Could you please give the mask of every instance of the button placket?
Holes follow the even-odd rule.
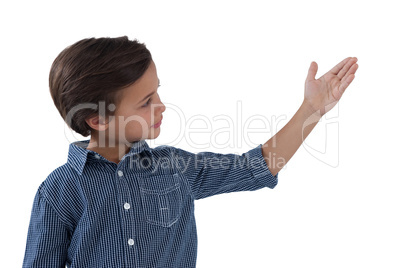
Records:
[[[120,207],[122,212],[120,213],[122,217],[122,221],[121,221],[123,233],[126,238],[127,236],[127,241],[128,245],[126,246],[130,247],[134,246],[135,242],[134,241],[134,232],[133,234],[134,226],[133,215],[131,210],[131,206],[132,200],[130,194],[128,182],[126,181],[125,174],[121,169],[117,169],[117,175],[118,179],[116,181],[118,196],[119,207]],[[128,251],[127,254],[131,254]]]

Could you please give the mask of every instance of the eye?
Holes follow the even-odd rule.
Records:
[[[151,100],[151,98],[149,99],[148,100],[142,107],[144,107],[148,106]]]

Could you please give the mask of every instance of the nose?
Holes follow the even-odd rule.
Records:
[[[161,111],[159,112],[162,113],[166,110],[166,107],[161,100],[158,94],[159,103],[157,105],[157,109]]]
[[[159,108],[160,108],[160,112],[162,113],[166,110],[166,106],[164,105],[162,101],[160,101]]]

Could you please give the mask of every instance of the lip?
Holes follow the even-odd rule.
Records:
[[[157,123],[152,126],[152,127],[157,128],[161,125],[163,117],[164,116],[161,116],[161,120]]]

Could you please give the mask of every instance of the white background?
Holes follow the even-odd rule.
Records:
[[[189,128],[171,109],[166,109],[159,139],[147,141],[151,147],[167,144],[194,152],[209,151],[224,153],[243,153],[268,140],[286,124],[298,109],[303,99],[305,78],[311,61],[318,62],[318,78],[347,56],[357,56],[359,67],[355,79],[337,106],[320,122],[279,175],[279,183],[274,190],[266,188],[257,191],[222,194],[195,202],[199,244],[197,267],[402,267],[402,225],[401,212],[402,198],[400,105],[401,89],[401,19],[398,1],[207,1],[196,1],[66,1],[62,2],[24,1],[3,2],[0,7],[1,43],[0,57],[1,79],[2,150],[0,251],[2,267],[21,267],[33,198],[40,183],[56,168],[66,162],[69,143],[84,138],[69,131],[53,104],[48,87],[48,74],[54,58],[67,46],[83,38],[126,35],[145,43],[153,56],[161,83],[159,93],[163,103],[179,106],[187,118],[203,115],[211,121],[213,130],[221,127],[212,117],[224,114],[236,120],[237,103],[241,101],[243,122],[235,121],[236,127],[240,129],[248,117],[258,116],[267,118],[274,130],[251,135],[234,142],[233,146],[219,147],[215,140],[207,148],[196,148],[194,143],[210,142],[211,133],[201,133],[174,141],[179,130]],[[286,118],[274,124],[272,117]],[[220,138],[223,142],[230,138],[223,134]],[[261,121],[252,127],[265,127]]]

